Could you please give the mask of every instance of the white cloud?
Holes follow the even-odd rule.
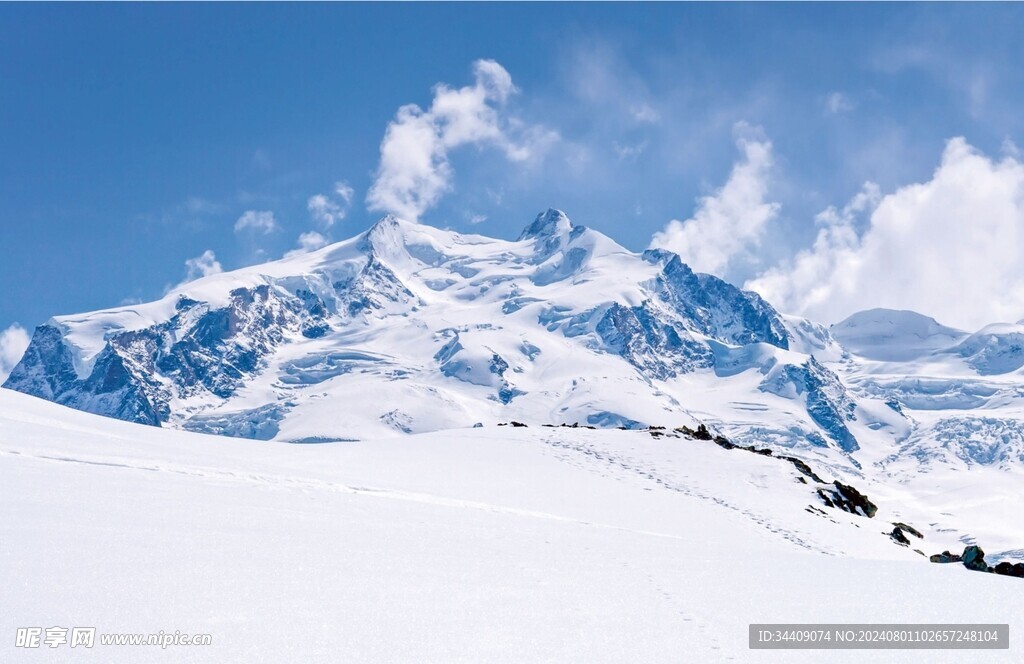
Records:
[[[835,288],[830,278],[843,266],[856,262],[855,256],[860,244],[857,223],[860,215],[876,206],[879,199],[878,187],[872,183],[868,183],[842,210],[831,207],[816,216],[816,222],[822,226],[812,247],[799,253],[793,261],[768,270],[755,279],[746,283],[745,288],[759,292],[778,308],[791,313],[820,313],[832,306]],[[826,316],[827,322],[835,322]]]
[[[334,191],[341,199],[345,206],[349,206],[354,196],[354,189],[345,181],[335,182]]]
[[[323,194],[317,194],[310,197],[307,202],[307,207],[314,220],[320,225],[326,228],[332,227],[337,220],[344,217],[344,213],[339,205]]]
[[[659,112],[650,105],[646,103],[641,103],[630,108],[631,115],[635,121],[642,123],[656,123],[660,121],[661,117]]]
[[[234,227],[236,233],[249,229],[267,234],[279,229],[272,211],[267,211],[249,210],[242,214],[237,220]]]
[[[499,148],[510,161],[524,161],[541,152],[556,136],[551,132],[524,124],[514,118],[503,118],[501,112],[510,96],[517,91],[508,72],[494,60],[479,60],[474,63],[475,84],[454,90],[442,82],[435,86],[432,104],[426,112],[414,104],[402,106],[388,127],[380,147],[380,161],[375,180],[367,196],[368,209],[391,213],[412,221],[418,221],[420,216],[450,190],[453,171],[448,159],[448,151],[463,145],[488,145]]]
[[[188,273],[183,283],[190,282],[200,278],[223,272],[222,267],[212,250],[206,250],[202,255],[184,261]]]
[[[366,196],[369,209],[392,213],[412,221],[417,220],[424,211],[433,206],[448,189],[451,176],[451,167],[432,118],[414,105],[400,107],[395,119],[389,126],[380,148],[381,158],[375,181]]]
[[[0,384],[5,382],[10,373],[21,359],[30,342],[30,335],[20,324],[14,323],[0,333]]]
[[[734,165],[727,182],[712,195],[701,198],[693,217],[685,221],[671,220],[662,231],[655,233],[650,244],[651,248],[662,248],[675,252],[696,271],[725,275],[737,259],[751,259],[751,250],[757,246],[767,223],[777,216],[779,204],[766,201],[769,175],[772,163],[772,144],[742,123],[735,128],[737,146],[742,153],[742,159]]]
[[[318,232],[310,231],[300,235],[298,239],[298,248],[290,251],[285,254],[285,258],[289,258],[295,256],[307,253],[323,247],[328,243],[327,238]]]
[[[469,219],[469,224],[476,225],[485,222],[489,218],[485,215],[479,214],[472,214]]]
[[[825,99],[825,105],[826,111],[830,114],[837,114],[852,111],[854,107],[853,103],[847,95],[839,91],[835,91],[828,94]]]
[[[996,162],[970,146],[962,137],[949,140],[940,163],[929,182],[905,186],[879,199],[877,189],[868,188],[840,212],[831,208],[818,217],[823,226],[813,246],[746,284],[781,309],[832,323],[861,309],[880,307],[915,310],[949,324],[971,330],[996,321],[1015,321],[1024,317],[1024,197],[1024,163],[1010,155]],[[856,219],[862,212],[871,212],[864,230],[858,231]]]
[[[307,202],[307,207],[312,217],[323,229],[328,230],[336,223],[346,217],[355,191],[343,180],[334,185],[334,194],[341,200],[336,200],[324,194],[317,194],[309,198]]]

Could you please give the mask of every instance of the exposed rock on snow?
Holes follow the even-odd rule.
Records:
[[[853,514],[872,518],[877,512],[877,506],[855,488],[835,480],[833,484],[835,489],[820,488],[816,491],[819,497],[826,506],[836,508]]]
[[[979,546],[971,545],[964,549],[962,556],[963,565],[968,569],[978,571],[986,572],[990,570],[984,558],[985,553]]]

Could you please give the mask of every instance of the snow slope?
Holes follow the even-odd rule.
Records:
[[[909,521],[926,532],[919,545],[931,554],[956,538],[915,518],[935,507],[927,493],[911,496],[866,480],[858,486],[880,505],[874,519],[823,507],[795,467],[786,461],[700,441],[632,431],[490,426],[360,442],[308,445],[259,442],[152,428],[83,413],[0,389],[0,560],[2,661],[204,662],[478,661],[822,661],[822,651],[748,651],[746,626],[752,622],[1010,622],[1012,634],[1024,624],[1019,579],[969,572],[959,565],[935,565],[884,536],[891,520]],[[214,635],[211,647],[96,646],[91,650],[59,648],[46,652],[13,648],[16,626],[96,626],[99,633],[180,631]],[[1012,650],[985,652],[985,661],[1020,661],[1019,639],[1011,638]],[[929,651],[927,662],[963,661],[963,651]],[[831,651],[830,662],[866,661],[863,651]],[[870,661],[907,661],[907,652],[872,651]],[[1019,480],[1002,499],[1020,499]]]

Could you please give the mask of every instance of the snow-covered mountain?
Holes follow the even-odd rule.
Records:
[[[853,445],[844,424],[854,416],[831,372],[790,348],[800,341],[770,304],[715,277],[692,272],[676,255],[660,250],[633,254],[598,232],[572,224],[562,212],[550,210],[536,218],[515,242],[465,235],[386,217],[361,235],[310,254],[206,278],[183,286],[154,303],[53,319],[37,329],[26,355],[5,386],[79,409],[136,422],[246,437],[297,440],[331,440],[517,420],[538,423],[582,423],[603,426],[694,423],[687,415],[688,392],[697,388],[686,377],[728,376],[754,365],[792,366],[765,379],[764,392],[812,401],[801,430],[846,448]]]
[[[951,346],[968,336],[965,332],[944,326],[933,319],[914,312],[883,309],[874,309],[857,313],[830,328],[830,333],[845,349],[866,359],[896,361],[910,360]]]
[[[1024,464],[1024,326],[1017,324],[992,324],[972,334],[941,325],[934,320],[913,312],[879,309],[858,313],[830,328],[831,335],[847,351],[841,360],[829,365],[840,376],[852,397],[881,399],[908,417],[912,427],[892,450],[890,455],[880,462],[883,466],[903,467],[903,474],[923,471],[934,465],[965,467],[981,464],[1005,467],[1009,464]]]
[[[578,423],[600,427],[689,426],[705,423],[740,443],[799,449],[828,463],[856,470],[868,465],[896,465],[909,454],[919,463],[998,464],[1024,459],[1023,391],[1017,386],[1024,362],[1024,325],[991,326],[971,335],[912,312],[877,310],[859,313],[829,329],[805,319],[780,315],[769,303],[714,276],[695,273],[674,254],[658,250],[634,254],[599,232],[574,224],[558,210],[547,210],[528,225],[516,242],[462,234],[387,217],[356,237],[308,254],[204,278],[181,286],[156,302],[52,319],[35,331],[30,347],[4,386],[93,413],[140,423],[249,438],[305,442],[360,439],[514,421],[536,424]]]

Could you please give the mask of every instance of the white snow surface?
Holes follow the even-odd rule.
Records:
[[[631,431],[492,426],[314,446],[232,439],[143,426],[97,417],[0,388],[0,588],[0,661],[193,662],[522,662],[555,661],[849,662],[964,661],[964,651],[748,651],[747,626],[751,622],[852,623],[1009,622],[1012,650],[984,652],[985,662],[1021,662],[1019,630],[1024,623],[1023,580],[967,571],[960,565],[937,565],[887,539],[891,521],[909,522],[926,537],[911,544],[933,554],[976,534],[990,555],[999,536],[1021,543],[1021,476],[1012,469],[981,468],[931,473],[934,490],[846,477],[880,505],[873,520],[823,507],[789,462],[707,442]],[[104,646],[31,650],[14,648],[15,628],[93,626],[101,633],[209,632],[214,643],[201,647]],[[977,517],[981,531],[945,531]]]

